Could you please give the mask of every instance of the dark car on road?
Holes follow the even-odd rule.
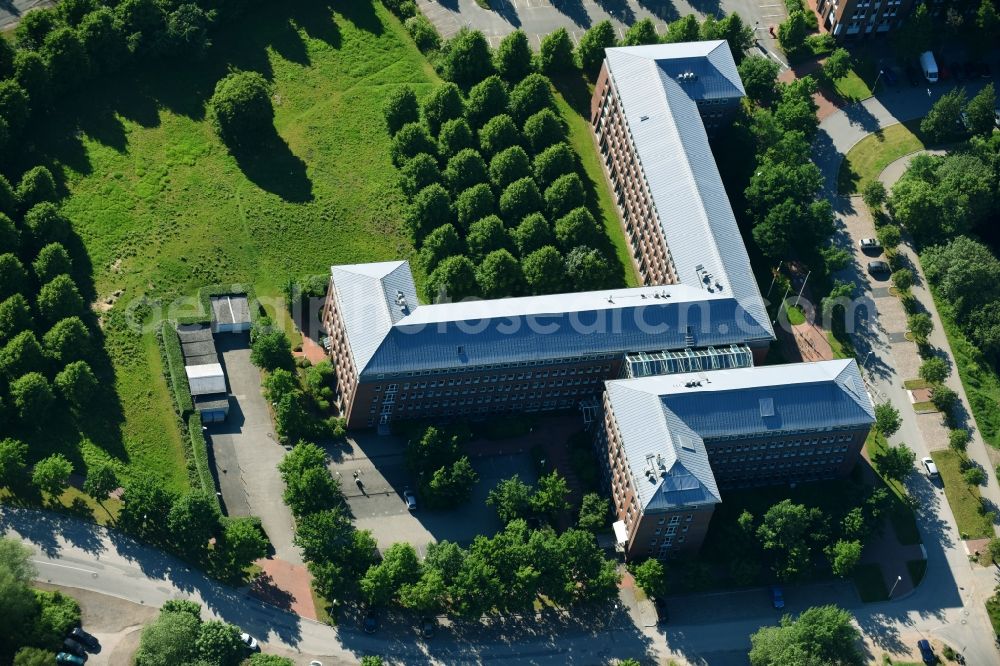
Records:
[[[379,625],[378,614],[374,609],[369,609],[366,614],[363,621],[363,629],[365,633],[374,634],[378,629]]]
[[[882,69],[883,80],[884,79],[887,86],[892,87],[896,85],[898,81],[898,77],[896,73],[891,66],[885,66]]]
[[[925,639],[922,639],[918,641],[917,645],[920,652],[923,663],[929,665],[938,664],[938,659],[931,647],[929,641]]]
[[[80,627],[74,627],[71,631],[69,637],[85,646],[88,651],[97,652],[100,648],[100,644],[97,638],[85,631]]]
[[[434,618],[426,617],[420,619],[420,636],[425,639],[429,639],[433,637],[436,631],[437,623]]]
[[[78,666],[85,664],[86,658],[78,656],[74,654],[63,652],[59,652],[56,656],[56,663],[61,665]]]
[[[955,81],[955,82],[959,83],[963,82],[965,78],[962,68],[957,62],[949,66],[951,72]]]
[[[779,586],[774,586],[771,588],[772,600],[772,604],[775,609],[780,610],[784,608],[785,604],[784,600],[783,589]]]
[[[887,262],[879,260],[868,262],[867,269],[872,276],[885,274],[891,271],[890,267]]]
[[[65,651],[82,657],[86,658],[87,654],[84,645],[71,638],[66,638],[63,642],[63,647]]]

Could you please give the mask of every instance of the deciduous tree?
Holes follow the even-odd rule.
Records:
[[[263,76],[256,72],[234,71],[218,82],[208,105],[208,115],[217,133],[228,145],[237,146],[258,141],[261,135],[274,134],[273,119],[274,115],[269,84]]]
[[[405,125],[409,123],[415,123],[419,121],[419,108],[415,92],[411,86],[403,85],[392,90],[383,107],[383,114],[389,134],[394,135]]]
[[[548,76],[565,73],[573,70],[576,66],[573,54],[573,46],[569,34],[565,28],[561,27],[543,37],[540,47],[539,61],[541,72]]]
[[[57,497],[63,493],[68,486],[69,477],[73,470],[73,464],[62,454],[56,453],[41,460],[35,464],[32,474],[32,481],[39,489],[53,497]]]
[[[493,64],[498,74],[505,80],[511,83],[516,83],[520,81],[533,71],[532,53],[526,33],[522,30],[518,29],[504,37],[501,41],[493,55]]]
[[[489,45],[483,33],[479,31],[471,31],[463,28],[450,40],[446,44],[442,53],[442,65],[444,77],[466,90],[494,73]]]

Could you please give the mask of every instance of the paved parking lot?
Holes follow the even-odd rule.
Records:
[[[266,402],[261,391],[261,377],[258,370],[250,361],[249,339],[247,334],[235,335],[216,335],[216,343],[230,388],[230,412],[226,422],[209,426],[207,432],[225,505],[230,515],[258,515],[275,549],[276,556],[294,564],[302,564],[298,550],[292,545],[293,519],[282,498],[284,487],[276,467],[286,452],[275,436]]]
[[[696,14],[700,19],[710,14],[720,17],[735,10],[750,26],[758,25],[757,36],[763,46],[771,52],[777,51],[776,42],[768,33],[768,26],[776,26],[787,17],[784,2],[780,0],[613,0],[490,0],[491,10],[483,9],[473,0],[418,0],[418,6],[435,25],[444,38],[450,37],[463,27],[482,31],[492,46],[496,46],[505,35],[517,29],[524,29],[536,50],[544,36],[561,27],[566,28],[575,44],[590,26],[604,20],[611,20],[621,39],[630,24],[644,18],[651,18],[661,33],[666,30],[666,24],[688,14]]]
[[[499,481],[516,474],[528,482],[536,481],[533,466],[528,453],[509,453],[471,459],[480,478],[468,503],[451,510],[431,511],[424,506],[418,493],[418,511],[410,513],[401,495],[405,486],[416,487],[405,464],[404,441],[397,437],[363,434],[343,447],[331,451],[333,472],[340,480],[358,529],[370,529],[382,550],[395,542],[405,541],[413,544],[422,556],[427,544],[442,540],[469,542],[478,534],[491,534],[500,529],[501,525],[492,508],[485,505],[486,495]],[[363,492],[354,482],[353,473],[359,471],[363,484]]]

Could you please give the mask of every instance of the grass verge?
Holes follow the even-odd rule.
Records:
[[[960,379],[982,437],[991,446],[1000,448],[1000,378],[997,373],[982,356],[981,352],[961,331],[955,321],[949,305],[942,302],[931,289],[941,319],[943,328],[956,363]]]
[[[889,598],[888,591],[885,584],[880,566],[875,563],[867,563],[858,566],[853,576],[853,580],[863,602],[868,603],[883,601]]]
[[[838,192],[842,194],[852,194],[861,192],[868,183],[876,179],[885,167],[897,159],[915,151],[922,150],[925,144],[919,129],[920,120],[913,120],[887,127],[871,134],[852,147],[842,162],[838,176]]]
[[[939,471],[946,495],[962,539],[981,538],[993,535],[993,526],[989,519],[982,514],[981,494],[978,487],[969,485],[962,476],[961,464],[964,458],[961,454],[951,450],[931,451],[932,457]]]
[[[848,102],[854,102],[866,99],[872,95],[872,91],[862,78],[853,69],[848,71],[847,75],[833,82],[833,86],[838,95]]]
[[[787,307],[786,311],[789,323],[793,326],[804,324],[806,321],[805,315],[801,307],[792,305]]]
[[[579,157],[589,183],[585,183],[596,193],[598,207],[606,233],[611,240],[618,260],[624,270],[625,284],[630,287],[642,285],[635,269],[629,245],[625,237],[617,208],[612,197],[594,141],[589,118],[590,100],[590,89],[581,75],[553,77],[553,83],[556,89],[556,105],[569,127],[569,143]]]
[[[920,413],[929,413],[936,412],[937,410],[932,401],[918,401],[911,404],[915,412]]]
[[[899,482],[882,475],[876,465],[872,462],[873,469],[890,492],[893,498],[893,502],[889,515],[889,520],[898,541],[905,545],[915,545],[921,543],[920,535],[916,525],[916,520],[909,503],[909,499],[904,486]],[[885,439],[877,431],[871,430],[865,444],[869,460],[872,460],[885,451],[888,445]]]
[[[986,607],[990,622],[996,635],[1000,636],[1000,592],[986,601]]]
[[[913,390],[930,388],[931,385],[926,380],[920,379],[912,379],[903,381],[904,387],[908,390]]]

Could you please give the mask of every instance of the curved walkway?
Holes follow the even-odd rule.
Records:
[[[859,362],[863,365],[869,390],[877,402],[891,402],[899,409],[904,421],[891,443],[907,442],[921,458],[933,450],[947,448],[947,430],[942,426],[940,414],[915,415],[901,382],[916,376],[921,361],[914,345],[903,338],[907,318],[898,299],[888,293],[888,283],[868,276],[863,265],[870,259],[857,249],[859,239],[876,235],[869,213],[859,197],[837,194],[837,176],[845,154],[860,140],[891,125],[921,117],[947,88],[926,89],[910,88],[872,98],[846,108],[822,120],[813,148],[813,158],[823,175],[825,194],[832,203],[838,219],[837,244],[852,251],[857,260],[837,277],[857,282],[862,292],[858,302],[869,315],[851,332]],[[916,473],[907,480],[908,491],[917,501],[918,524],[927,552],[928,563],[925,580],[914,594],[931,601],[937,596],[925,597],[928,584],[939,587],[936,581],[947,580],[953,596],[961,604],[961,622],[948,621],[932,634],[965,646],[968,663],[998,664],[1000,657],[988,637],[992,635],[983,604],[995,585],[993,570],[971,565],[941,487]],[[936,325],[930,342],[945,353],[954,369],[954,360],[941,326],[941,321],[912,247],[904,243],[899,250],[911,263],[917,278],[912,292],[931,315]],[[975,427],[957,372],[953,372],[947,383],[959,393],[974,434],[968,453],[990,472],[990,484],[982,489],[984,497],[996,502],[1000,497],[985,445]],[[886,179],[898,179],[912,155],[897,160],[882,173]]]

